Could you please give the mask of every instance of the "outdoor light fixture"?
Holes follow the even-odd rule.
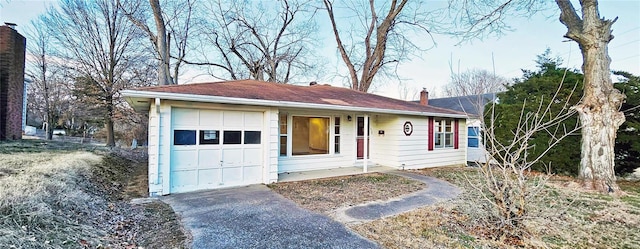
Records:
[[[352,117],[349,115],[348,114],[347,119],[348,121],[352,121]]]

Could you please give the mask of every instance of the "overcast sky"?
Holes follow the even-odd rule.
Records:
[[[569,42],[563,36],[567,30],[558,20],[559,11],[555,10],[539,14],[530,19],[511,17],[509,22],[514,30],[499,37],[488,38],[457,46],[457,40],[443,36],[435,36],[436,47],[429,50],[421,57],[409,62],[405,62],[397,69],[406,87],[416,93],[424,87],[430,91],[432,97],[442,95],[442,87],[448,82],[452,68],[455,72],[473,69],[485,69],[508,78],[521,77],[521,69],[535,69],[535,58],[548,47],[552,50],[553,54],[562,57],[567,67],[580,68],[582,60],[578,46],[575,42]],[[618,20],[613,26],[614,39],[609,46],[609,54],[612,60],[611,70],[621,70],[640,75],[640,0],[600,0],[600,16],[611,19],[617,16]],[[0,21],[17,23],[19,31],[29,26],[29,21],[43,12],[52,2],[48,1],[0,0]],[[374,93],[396,98],[400,96],[398,82],[388,82],[374,87]],[[343,66],[338,54],[336,51],[325,53],[330,69]],[[325,51],[332,51],[336,44],[330,34],[324,36],[326,46]],[[195,77],[189,81],[208,81],[207,77]],[[339,86],[343,84],[337,80],[333,82],[321,82]],[[414,95],[409,93],[409,98]]]

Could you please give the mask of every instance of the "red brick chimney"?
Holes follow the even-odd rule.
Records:
[[[427,92],[426,88],[422,88],[424,89],[420,92],[420,104],[422,105],[426,105],[424,106],[428,105],[428,90]]]
[[[15,24],[11,23],[6,23],[0,27],[0,140],[17,140],[21,139],[22,131],[22,124],[24,84],[25,51],[26,47],[26,39],[15,30]]]

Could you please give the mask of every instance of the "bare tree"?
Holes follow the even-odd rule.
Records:
[[[445,95],[451,97],[478,95],[489,93],[497,93],[505,90],[505,86],[509,84],[509,80],[486,70],[474,69],[459,73],[452,73],[450,81],[444,88]]]
[[[389,76],[393,77],[393,70],[391,66],[407,59],[412,52],[421,49],[409,39],[409,34],[419,37],[430,37],[430,30],[425,26],[434,22],[432,13],[421,8],[424,4],[420,2],[410,2],[405,0],[377,3],[373,0],[369,0],[366,5],[355,1],[342,2],[343,6],[336,6],[333,0],[323,0],[324,8],[327,12],[339,53],[348,70],[349,86],[355,90],[366,92],[370,89],[376,75]],[[354,18],[340,18],[339,14],[343,7]]]
[[[583,100],[573,108],[578,112],[582,125],[581,160],[579,177],[584,180],[584,187],[606,193],[622,193],[616,182],[614,167],[614,148],[617,130],[625,120],[624,114],[619,110],[626,96],[614,88],[611,80],[610,59],[608,55],[608,44],[613,38],[611,28],[616,19],[610,20],[599,17],[598,0],[580,0],[581,9],[577,11],[569,0],[556,0],[557,5],[561,12],[559,21],[567,27],[566,37],[578,43],[583,56],[582,70],[585,79]],[[499,33],[509,29],[504,20],[505,16],[512,15],[531,15],[545,8],[546,1],[527,0],[521,1],[507,1],[465,0],[456,2],[460,5],[452,5],[452,9],[460,9],[454,18],[464,31],[464,39],[468,39],[489,33]]]
[[[104,112],[103,117],[107,134],[107,146],[115,146],[114,124],[113,119],[116,112],[119,91],[131,85],[133,79],[137,77],[136,71],[141,67],[145,67],[149,61],[148,52],[140,43],[143,36],[139,29],[130,24],[115,0],[107,1],[98,1],[66,0],[59,3],[58,8],[51,8],[41,18],[52,37],[56,42],[57,56],[61,58],[76,75],[87,78],[85,86],[91,86],[92,92],[96,92],[95,97]]]
[[[613,38],[611,27],[617,19],[609,20],[600,17],[597,0],[581,0],[581,17],[577,12],[569,0],[555,0],[561,11],[560,20],[568,29],[565,37],[577,42],[582,52],[583,58],[582,70],[585,78],[583,99],[578,105],[574,107],[578,114],[583,127],[582,131],[580,176],[584,181],[585,187],[607,193],[618,193],[620,189],[617,184],[614,170],[615,162],[615,154],[614,150],[617,131],[619,127],[626,120],[620,108],[626,96],[614,88],[610,75],[610,66],[611,60],[608,54],[608,44]]]
[[[203,5],[203,10],[207,12],[206,19],[202,21],[203,38],[200,45],[203,60],[188,61],[189,64],[207,66],[211,75],[217,78],[226,79],[237,79],[250,78],[272,82],[287,83],[306,77],[316,69],[314,50],[316,41],[313,36],[317,28],[311,11],[310,0],[285,0],[276,2],[263,2],[257,3],[242,1],[213,1]]]
[[[163,85],[178,84],[178,78],[180,74],[180,68],[184,63],[184,59],[187,54],[188,43],[192,34],[192,28],[195,0],[173,1],[165,1],[162,6],[159,0],[149,0],[149,6],[144,5],[141,1],[118,0],[118,5],[123,8],[125,14],[130,21],[144,32],[150,40],[158,61],[158,84]],[[147,23],[148,16],[153,16],[153,22],[155,26],[155,34]],[[171,53],[173,47],[175,52]]]
[[[53,130],[57,125],[60,118],[63,114],[64,107],[69,91],[65,83],[65,74],[52,55],[53,54],[50,34],[46,30],[39,28],[45,25],[39,18],[31,22],[31,28],[28,33],[29,41],[27,48],[29,58],[26,73],[31,82],[28,88],[29,106],[34,112],[42,117],[46,127],[45,134],[46,140],[51,140],[53,136]]]
[[[541,96],[539,103],[530,103],[524,102],[519,117],[518,124],[507,141],[499,139],[496,133],[496,103],[492,104],[487,113],[486,122],[482,124],[487,157],[484,163],[478,163],[481,183],[480,185],[472,184],[481,198],[489,205],[490,211],[487,220],[491,231],[495,232],[494,239],[499,240],[522,241],[532,236],[526,226],[526,220],[542,218],[531,211],[531,200],[542,192],[549,178],[548,174],[531,174],[532,166],[538,163],[546,163],[548,172],[552,162],[541,162],[542,158],[564,138],[580,130],[579,123],[572,127],[565,126],[563,122],[575,114],[569,103],[569,98],[561,102],[559,95],[562,88],[562,83],[553,96]],[[538,156],[530,156],[535,148],[530,143],[536,136],[546,133],[549,138],[547,145]],[[529,104],[533,105],[535,111],[525,112]],[[554,109],[560,109],[557,113]],[[553,107],[557,104],[559,108]],[[546,101],[547,97],[551,100]]]

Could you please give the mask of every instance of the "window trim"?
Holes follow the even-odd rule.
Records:
[[[428,150],[431,151],[435,149],[439,150],[444,149],[459,149],[459,119],[447,118],[429,117],[429,127]],[[440,138],[439,139],[442,145],[436,145],[436,138]],[[451,136],[450,144],[447,144],[447,135]],[[448,124],[451,130],[452,131],[448,132],[447,131]],[[438,131],[438,128],[442,128],[442,131]],[[439,134],[441,136],[436,136]]]
[[[340,117],[340,136],[342,136],[344,129],[345,119],[343,115],[318,114],[318,115],[302,113],[280,112],[278,120],[279,120],[278,125],[278,148],[280,148],[280,137],[287,135],[287,151],[285,155],[279,153],[279,158],[296,158],[307,157],[330,156],[339,155],[342,153],[335,153],[335,121],[334,117]],[[321,118],[325,118],[329,119],[328,129],[329,131],[329,149],[327,154],[320,154],[298,155],[293,155],[292,151],[293,141],[293,117]],[[287,118],[287,134],[280,134],[280,115],[286,114]],[[342,151],[343,140],[341,137],[340,142],[340,150]]]

